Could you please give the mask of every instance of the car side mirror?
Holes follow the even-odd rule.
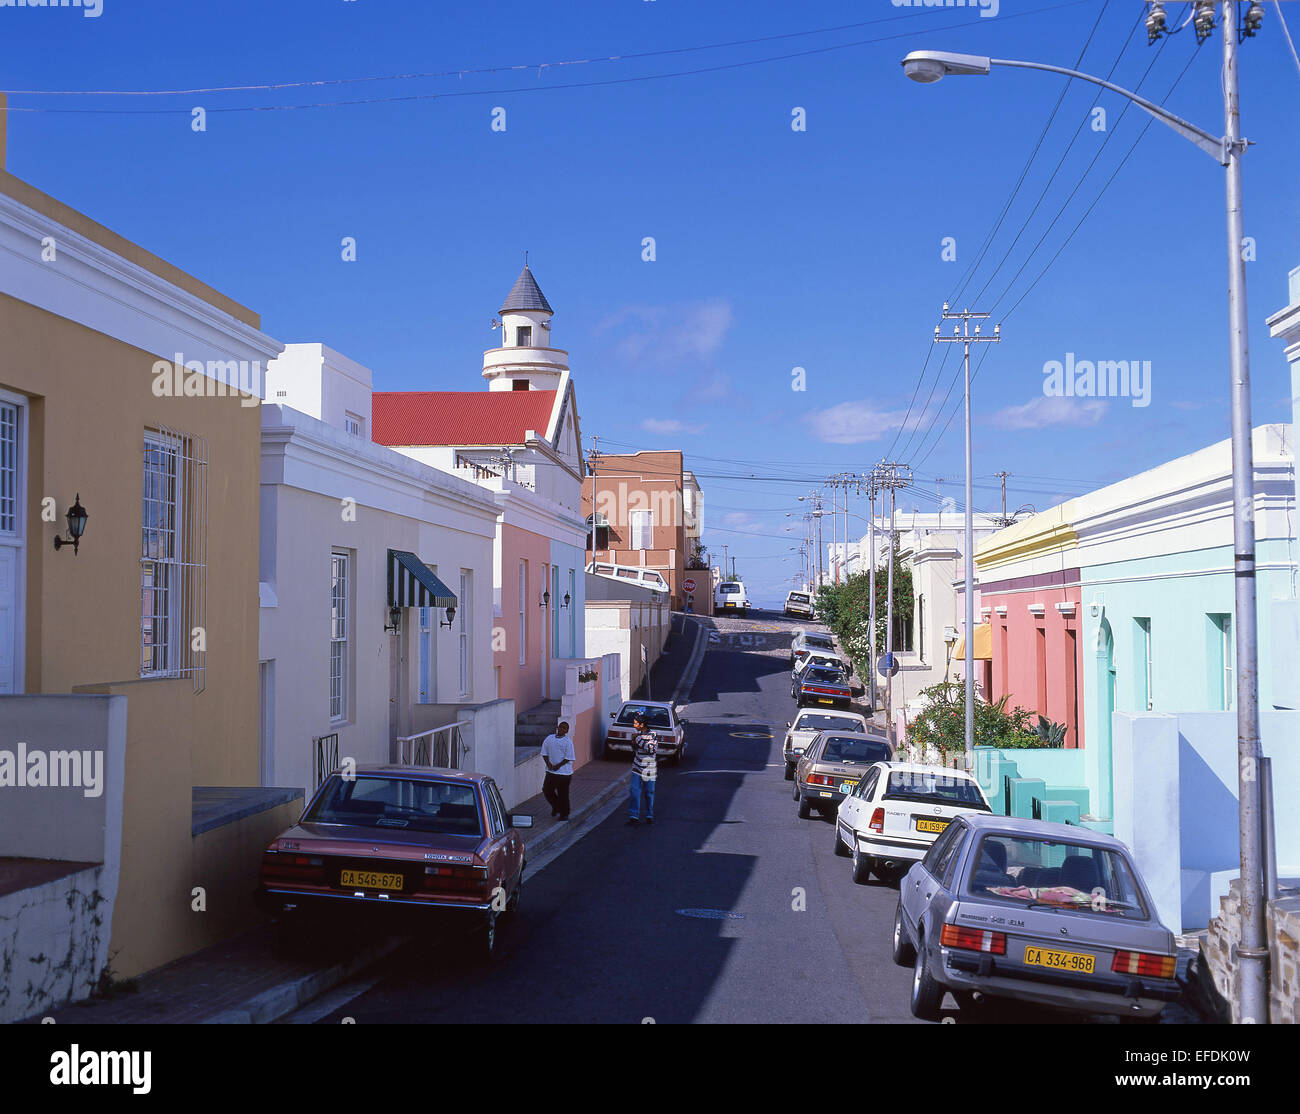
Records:
[[[616,717],[616,712],[610,712],[609,715],[612,720]]]
[[[511,826],[520,829],[524,829],[533,827],[534,819],[532,815],[524,813],[511,814],[510,820]]]

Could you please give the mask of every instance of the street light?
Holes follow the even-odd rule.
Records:
[[[1240,136],[1237,9],[1234,0],[1221,0],[1218,11],[1221,28],[1225,134],[1217,137],[1131,91],[1091,75],[1047,64],[932,51],[914,51],[901,60],[906,76],[927,85],[949,75],[988,74],[993,66],[1043,70],[1090,82],[1127,98],[1226,167],[1225,197],[1229,284],[1230,383],[1237,673],[1237,699],[1241,913],[1239,1008],[1242,1020],[1265,1022],[1269,1017],[1267,959],[1262,860],[1259,714],[1253,462],[1245,268],[1241,247],[1244,236],[1241,159],[1249,143]],[[1195,9],[1198,42],[1213,30],[1214,4],[1204,0]],[[1256,31],[1263,15],[1252,10],[1244,26],[1247,36]],[[1163,29],[1163,20],[1156,19],[1155,36]]]

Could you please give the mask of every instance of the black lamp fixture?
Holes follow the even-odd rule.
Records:
[[[69,508],[66,514],[68,530],[68,535],[66,539],[56,535],[54,539],[54,548],[58,550],[70,543],[73,547],[75,556],[79,548],[79,542],[84,532],[86,522],[89,516],[87,510],[80,504],[78,492],[73,506]]]
[[[562,605],[566,609],[570,606],[571,598],[570,594],[566,592],[563,598]]]
[[[453,625],[456,612],[455,606],[446,607],[446,622],[440,621],[438,626],[450,629]]]
[[[539,606],[543,608],[549,606],[550,598],[549,590],[543,592]]]
[[[398,633],[400,625],[401,611],[398,605],[394,604],[389,607],[389,615],[390,623],[383,628],[386,632]]]

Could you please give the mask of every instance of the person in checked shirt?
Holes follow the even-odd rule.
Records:
[[[657,756],[658,740],[649,730],[644,716],[636,716],[634,720],[633,763],[630,784],[630,815],[627,825],[635,825],[639,823],[642,799],[644,794],[646,824],[653,824],[654,800],[657,771]]]

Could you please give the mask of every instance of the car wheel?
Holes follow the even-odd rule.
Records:
[[[848,857],[852,854],[852,850],[844,843],[840,834],[838,823],[837,822],[835,833],[835,854],[839,857]]]
[[[676,755],[676,764],[680,765],[684,763],[686,758],[686,743],[683,741]]]
[[[797,798],[799,803],[798,810],[798,815],[800,819],[809,819],[811,816],[811,805],[801,792],[797,792]]]
[[[789,781],[793,780],[795,767],[790,763],[786,763],[784,775],[785,780]]]
[[[893,932],[892,959],[898,966],[907,967],[914,964],[916,956],[915,950],[908,939],[903,925],[901,904],[901,900],[896,909]]]
[[[930,972],[927,950],[923,936],[918,943],[914,965],[910,1007],[914,1016],[921,1020],[935,1022],[940,1020],[940,1009],[944,993],[944,987],[934,980]]]
[[[497,932],[497,915],[495,911],[489,911],[486,917],[481,920],[474,933],[474,951],[477,959],[482,962],[489,962],[495,953]]]
[[[796,779],[794,786],[793,785],[792,799],[796,800],[796,801],[800,799],[800,793],[799,786]]]
[[[870,872],[870,860],[855,846],[852,851],[853,862],[852,877],[855,884],[864,885],[868,883]]]

